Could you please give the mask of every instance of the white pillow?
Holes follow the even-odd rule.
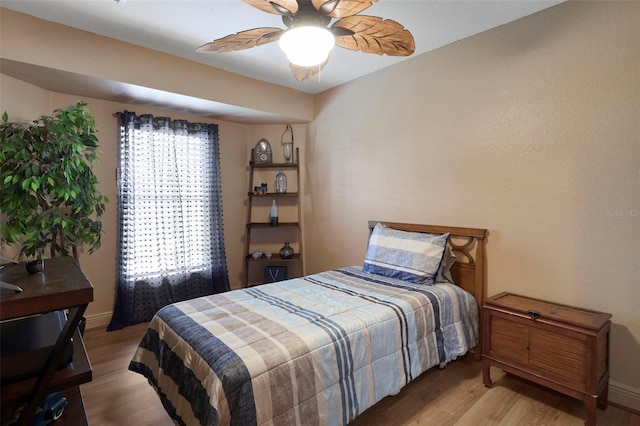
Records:
[[[436,235],[396,230],[377,224],[374,228],[369,240],[369,244],[365,258],[363,269],[368,272],[420,284],[433,284],[439,271],[445,250],[448,234]]]
[[[452,277],[450,272],[451,268],[455,262],[457,257],[454,252],[451,246],[447,243],[441,264],[436,277],[436,283],[448,283],[455,284]]]

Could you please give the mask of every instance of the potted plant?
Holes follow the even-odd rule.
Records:
[[[4,217],[0,229],[3,242],[9,245],[16,244],[20,246],[19,259],[42,259],[48,246],[51,257],[72,255],[78,260],[78,246],[86,245],[90,253],[100,247],[102,228],[101,217],[108,199],[97,191],[97,179],[92,170],[92,165],[97,159],[97,149],[96,124],[86,103],[81,101],[64,109],[58,109],[50,116],[43,116],[31,123],[21,123],[9,122],[6,111],[2,116],[0,127],[1,144],[0,149],[0,214]]]

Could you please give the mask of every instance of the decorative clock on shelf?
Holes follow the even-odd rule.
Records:
[[[272,152],[271,147],[268,141],[264,138],[259,140],[254,149],[254,157],[253,159],[254,163],[272,163]]]

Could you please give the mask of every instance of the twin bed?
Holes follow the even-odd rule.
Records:
[[[130,369],[144,375],[156,390],[165,408],[176,424],[201,425],[344,425],[386,396],[398,393],[402,387],[431,367],[445,365],[475,347],[480,342],[479,309],[484,293],[484,229],[371,222],[369,245],[363,266],[343,268],[279,282],[199,298],[170,305],[159,310],[151,322],[130,365]]]

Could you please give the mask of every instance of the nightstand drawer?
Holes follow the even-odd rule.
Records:
[[[581,339],[579,335],[571,337],[564,334],[560,335],[552,331],[541,330],[532,328],[530,335],[530,351],[529,364],[532,368],[536,368],[552,375],[558,380],[569,386],[574,386],[580,389],[585,389],[586,383],[585,379],[586,375],[587,346],[584,338]]]
[[[491,319],[490,347],[487,352],[493,356],[520,362],[525,364],[529,362],[529,327],[497,316]]]

